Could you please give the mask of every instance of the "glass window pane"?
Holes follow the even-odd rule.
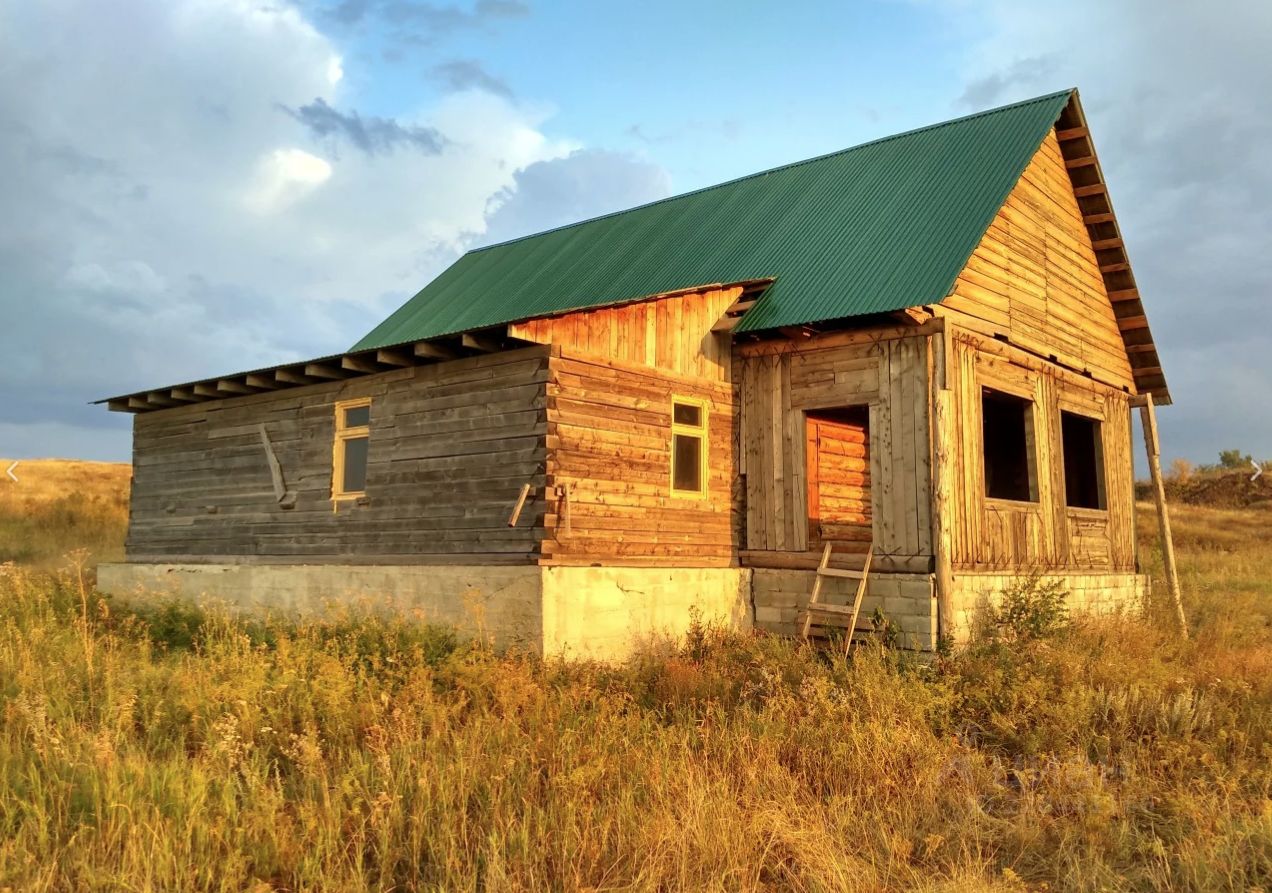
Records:
[[[702,441],[700,437],[675,433],[673,437],[673,489],[677,491],[701,492],[702,488],[701,471]]]
[[[368,454],[368,437],[358,437],[344,440],[344,463],[342,479],[342,491],[347,493],[352,492],[360,492],[365,491]]]
[[[344,410],[344,427],[347,428],[364,426],[369,425],[370,417],[370,405],[350,408]]]
[[[691,404],[673,403],[673,421],[677,424],[697,427],[701,425],[701,415],[702,411],[700,406]]]

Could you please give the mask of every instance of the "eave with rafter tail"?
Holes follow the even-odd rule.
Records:
[[[1076,89],[1056,123],[1056,133],[1067,170],[1096,256],[1107,293],[1112,305],[1131,366],[1136,389],[1140,394],[1151,393],[1159,405],[1169,404],[1171,399],[1157,351],[1095,148]]]
[[[262,393],[331,381],[349,379],[491,352],[527,346],[531,343],[510,336],[506,325],[484,330],[407,343],[389,347],[351,352],[155,389],[94,401],[97,405],[104,403],[112,411],[141,413],[179,406]]]

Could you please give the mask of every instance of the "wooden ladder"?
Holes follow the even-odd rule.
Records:
[[[826,542],[808,604],[803,614],[802,637],[806,642],[816,617],[826,620],[848,618],[845,651],[851,646],[853,636],[857,631],[857,622],[861,606],[867,587],[873,551],[873,542],[868,548],[862,570],[858,571],[829,567],[833,551],[833,543]],[[824,580],[829,577],[855,579],[859,582],[852,606],[820,603],[821,592]]]

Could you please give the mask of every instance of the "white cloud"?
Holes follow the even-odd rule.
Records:
[[[246,205],[257,214],[273,214],[284,210],[325,182],[332,176],[332,165],[326,161],[299,148],[275,149],[262,159],[252,185],[245,198]]]
[[[104,396],[345,349],[485,231],[493,198],[515,188],[518,170],[569,154],[578,145],[544,134],[548,110],[523,107],[502,96],[470,90],[388,119],[356,116],[357,98],[346,94],[341,50],[288,2],[247,0],[48,0],[40,3],[0,0],[0,189],[6,212],[0,219],[0,352],[10,359],[0,368],[6,423],[0,453],[101,456],[104,443],[119,444],[128,419],[84,404]],[[286,110],[307,107],[350,125],[322,136]],[[346,138],[352,135],[386,151],[368,152]]]

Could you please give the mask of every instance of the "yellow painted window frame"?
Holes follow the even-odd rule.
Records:
[[[347,440],[365,437],[369,440],[370,432],[370,424],[358,426],[346,426],[345,421],[346,410],[371,406],[372,400],[367,397],[334,402],[335,423],[333,440],[331,497],[333,501],[359,498],[365,496],[365,490],[347,491],[343,489],[345,450],[345,444]]]
[[[671,497],[691,499],[705,499],[709,491],[709,405],[707,400],[700,398],[673,394],[671,398],[671,437],[669,445],[669,489]],[[676,460],[675,439],[677,435],[695,437],[700,440],[699,461],[699,488],[694,490],[677,489],[675,485],[676,475]],[[699,409],[700,424],[696,426],[675,422],[675,410],[677,405],[693,406]]]

